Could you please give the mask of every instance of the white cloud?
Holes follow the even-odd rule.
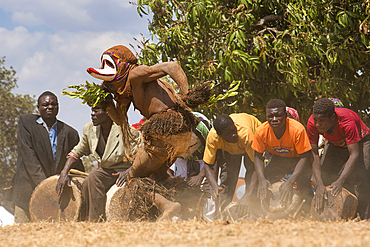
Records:
[[[45,37],[45,33],[38,32],[32,33],[28,32],[28,30],[24,27],[17,27],[11,31],[4,28],[0,28],[0,54],[6,56],[11,55],[19,59],[23,59],[28,56],[31,51],[40,44]]]
[[[18,27],[11,31],[1,28],[0,31],[0,42],[4,41],[6,45],[0,47],[0,54],[8,50],[6,61],[7,64],[14,66],[17,72],[18,82],[19,88],[14,92],[19,93],[39,96],[45,90],[53,91],[59,98],[61,109],[58,117],[77,129],[81,131],[84,124],[90,121],[90,109],[86,105],[82,105],[80,100],[76,99],[71,99],[66,96],[60,95],[61,91],[69,85],[83,84],[87,80],[91,82],[102,83],[86,73],[87,67],[96,67],[100,65],[100,57],[103,51],[117,44],[122,44],[130,48],[129,43],[134,43],[131,34],[120,32],[82,32],[74,33],[62,31],[54,34],[42,33],[30,33],[25,27]],[[131,108],[130,113],[130,122],[135,123],[141,118],[137,111],[134,113]],[[25,55],[15,55],[17,54],[27,54]]]
[[[128,1],[126,0],[127,1],[123,0],[112,0],[110,1],[114,3],[114,5],[117,5],[124,8],[129,8],[133,6],[133,5],[129,3],[131,2],[135,2],[135,0]]]
[[[31,12],[14,12],[12,18],[13,21],[23,25],[33,26],[42,25],[44,24],[42,19],[38,17],[37,17]]]
[[[79,1],[71,0],[35,0],[31,1],[25,0],[12,0],[1,3],[1,7],[8,11],[13,12],[12,20],[17,23],[23,25],[31,26],[35,25],[52,25],[56,23],[63,24],[63,19],[65,23],[75,23],[79,25],[89,23],[87,22],[91,21],[87,7],[94,1],[88,0],[84,1],[80,0]],[[27,18],[31,18],[28,23]]]
[[[0,9],[11,14],[11,19],[0,22],[0,57],[6,56],[6,67],[13,66],[17,73],[19,87],[13,92],[38,96],[44,91],[49,90],[57,94],[60,104],[59,118],[74,127],[81,133],[83,125],[90,121],[90,107],[82,105],[80,100],[63,96],[59,93],[69,85],[83,84],[86,80],[91,82],[102,83],[87,74],[86,68],[99,66],[101,53],[109,47],[119,44],[124,45],[131,49],[129,43],[136,44],[132,37],[140,38],[140,32],[147,35],[147,20],[139,17],[134,6],[130,5],[128,0],[99,1],[95,0],[36,0],[32,1],[20,0],[4,1],[0,0]],[[129,110],[129,121],[133,123],[139,121],[141,116],[138,111]],[[11,27],[4,26],[10,23]]]
[[[38,25],[56,30],[67,30],[74,31],[82,29],[91,31],[126,30],[132,32],[134,28],[144,29],[140,32],[147,31],[146,20],[138,21],[139,17],[136,10],[136,6],[129,4],[130,0],[115,0],[111,1],[89,0],[35,0],[31,1],[25,0],[13,0],[9,1],[0,2],[0,8],[13,13],[12,20],[19,25],[23,25],[28,27],[32,27]]]

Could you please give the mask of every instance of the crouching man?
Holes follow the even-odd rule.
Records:
[[[323,200],[327,198],[327,191],[324,185],[331,185],[333,188],[331,192],[332,196],[338,196],[344,187],[356,195],[358,199],[358,213],[362,219],[368,219],[370,198],[369,177],[367,169],[370,165],[370,131],[357,114],[350,109],[342,108],[335,108],[333,102],[325,97],[317,100],[313,107],[313,113],[310,117],[307,124],[307,130],[314,156],[314,161],[312,165],[312,169],[314,174],[316,194],[315,195],[315,206],[317,210],[323,206]],[[318,145],[319,133],[329,142],[320,160],[318,153]]]
[[[293,185],[296,183],[303,199],[305,199],[305,203],[302,208],[308,213],[310,204],[313,194],[310,181],[311,173],[310,166],[313,160],[312,156],[311,147],[304,126],[296,120],[287,117],[285,101],[278,99],[273,99],[268,102],[266,106],[266,115],[267,121],[258,127],[254,136],[252,147],[255,152],[254,164],[258,180],[257,195],[260,200],[266,199],[267,190],[271,183],[278,182],[288,174],[292,174],[280,187],[282,205],[286,205],[292,201],[293,193]],[[271,157],[265,168],[263,154],[266,150],[273,155]]]
[[[122,133],[120,127],[114,123],[108,114],[105,108],[92,107],[91,120],[93,121],[88,123],[84,126],[81,140],[73,149],[69,154],[63,170],[62,171],[56,187],[56,193],[60,196],[65,185],[71,186],[68,176],[68,172],[76,163],[80,157],[92,154],[93,158],[98,162],[98,168],[90,173],[83,183],[82,194],[84,199],[81,218],[81,220],[98,221],[105,220],[105,214],[106,194],[112,185],[122,186],[127,177],[128,171],[132,164],[127,157],[123,143]],[[132,128],[131,131],[137,138],[138,143],[139,132]],[[135,152],[136,147],[133,147],[132,152]],[[130,144],[135,145],[135,143]]]
[[[211,183],[213,191],[215,197],[217,197],[218,192],[220,192],[217,205],[222,210],[231,202],[233,197],[238,178],[242,157],[244,154],[244,165],[247,171],[245,176],[246,184],[249,185],[250,177],[254,170],[253,168],[254,152],[251,146],[253,141],[253,136],[256,129],[261,123],[258,119],[251,115],[243,113],[229,115],[223,113],[214,120],[214,126],[208,134],[203,160],[207,165],[204,167],[207,179]],[[221,183],[220,189],[217,184],[217,180],[214,172],[211,168],[215,163],[218,149],[221,157],[216,161],[221,169],[220,177]]]

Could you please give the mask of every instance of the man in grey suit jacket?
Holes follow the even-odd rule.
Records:
[[[32,192],[39,183],[46,178],[60,173],[66,161],[66,157],[70,150],[79,142],[79,136],[76,130],[64,123],[56,119],[58,112],[58,100],[55,94],[47,90],[39,96],[37,106],[40,115],[31,114],[27,114],[20,116],[18,124],[18,149],[17,166],[15,174],[12,180],[12,184],[6,195],[6,199],[15,203],[15,223],[21,223],[28,222],[30,218],[29,215],[29,203]],[[80,160],[76,164],[76,169],[84,170]]]
[[[81,220],[98,221],[105,220],[105,213],[106,193],[115,182],[118,186],[122,185],[128,174],[128,168],[132,167],[130,160],[126,155],[123,143],[122,133],[120,127],[113,122],[104,108],[92,107],[92,111],[91,116],[92,122],[87,123],[84,127],[81,139],[77,146],[75,146],[68,156],[65,166],[61,174],[56,187],[56,191],[59,196],[62,192],[66,184],[70,185],[70,181],[68,177],[68,172],[79,158],[91,154],[98,163],[98,168],[90,173],[82,185],[83,205],[81,211]],[[132,133],[139,138],[139,132],[132,128]],[[135,145],[133,142],[131,145]]]

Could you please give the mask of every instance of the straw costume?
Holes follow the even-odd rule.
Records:
[[[140,67],[137,63],[137,59],[128,48],[121,46],[115,46],[104,52],[102,56],[102,69],[97,69],[89,68],[87,71],[93,76],[104,80],[102,86],[108,88],[111,93],[113,93],[116,104],[112,101],[107,103],[107,110],[113,121],[120,125],[123,133],[124,143],[130,143],[132,137],[128,130],[129,126],[127,116],[127,112],[131,103],[144,115],[147,119],[140,128],[144,145],[144,150],[153,161],[159,165],[163,165],[154,173],[159,173],[162,175],[154,180],[147,178],[133,178],[128,182],[127,189],[127,194],[132,193],[132,199],[127,199],[128,195],[125,196],[126,200],[132,202],[133,200],[148,201],[153,205],[152,198],[156,192],[170,200],[175,198],[169,195],[173,187],[166,182],[166,170],[173,164],[177,157],[184,153],[188,148],[190,144],[192,129],[195,129],[199,122],[198,118],[193,115],[189,107],[196,107],[209,101],[210,91],[209,83],[200,84],[196,86],[188,92],[183,92],[183,95],[179,95],[170,84],[160,79],[154,80],[144,85],[140,88],[137,84],[131,85],[130,77],[130,73],[134,70]],[[144,100],[151,100],[142,96],[146,94],[146,87],[152,83],[158,83],[151,86],[160,86],[162,95],[158,95],[159,100],[163,100],[164,109],[157,112],[153,111],[152,105],[143,107],[143,102],[138,102],[138,98]],[[131,203],[133,207],[136,211],[137,204]],[[140,92],[140,96],[134,94]],[[169,191],[165,192],[164,188]],[[130,149],[129,145],[126,149]],[[167,95],[163,94],[164,91]]]

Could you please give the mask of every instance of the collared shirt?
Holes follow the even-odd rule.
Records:
[[[50,129],[50,131],[47,125],[42,118],[43,117],[40,117],[35,121],[39,124],[43,125],[46,129],[48,132],[52,150],[53,156],[53,172],[55,175],[56,171],[56,166],[55,168],[56,161],[55,161],[57,149],[57,121],[55,121],[55,122]]]
[[[337,146],[343,147],[347,147],[347,145],[355,143],[360,141],[367,136],[370,135],[370,130],[361,119],[356,112],[346,108],[335,108],[335,112],[337,116],[337,120],[333,132],[330,134],[326,133],[322,134],[325,139]],[[307,126],[307,133],[311,144],[318,144],[319,134],[320,134],[316,127],[313,119],[313,115],[311,115],[308,121]]]
[[[122,133],[120,128],[117,124],[113,123],[106,144],[101,134],[101,126],[93,126],[93,122],[89,122],[83,127],[82,134],[81,138],[79,142],[72,150],[69,155],[69,157],[73,157],[77,159],[83,156],[87,156],[91,154],[95,160],[101,163],[101,167],[109,169],[113,169],[117,171],[117,172],[127,170],[131,165],[131,163],[126,155],[126,152],[123,143],[122,137]],[[141,143],[141,140],[139,135],[139,131],[137,131],[132,128],[131,130],[134,135],[138,138],[138,142]],[[133,147],[133,154],[135,154],[140,146],[141,145]],[[134,146],[134,143],[129,144]]]
[[[283,136],[278,139],[275,135],[272,128],[267,121],[261,124],[257,129],[254,136],[252,147],[256,152],[262,153],[266,150],[269,152],[278,156],[287,157],[299,157],[299,155],[311,150],[311,146],[305,129],[303,125],[297,121],[288,117],[286,120],[286,128]]]

